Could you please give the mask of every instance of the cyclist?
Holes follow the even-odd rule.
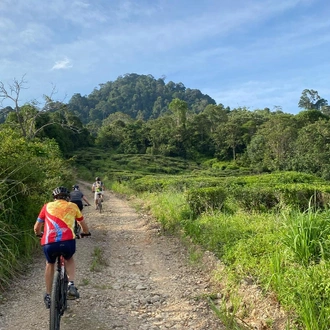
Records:
[[[95,180],[95,181],[92,186],[92,192],[94,193],[94,197],[95,207],[97,210],[97,200],[100,194],[101,196],[101,200],[103,203],[103,193],[105,189],[104,183],[101,181],[100,177],[96,177]]]
[[[70,193],[70,201],[73,203],[77,204],[77,205],[81,212],[83,208],[83,204],[82,200],[83,200],[88,204],[86,205],[90,205],[89,201],[86,198],[83,193],[79,190],[79,186],[78,185],[74,185],[72,186],[73,190]]]
[[[79,294],[74,284],[75,272],[75,262],[73,256],[76,250],[76,237],[74,233],[75,220],[80,224],[83,233],[90,235],[90,232],[81,212],[76,204],[68,202],[69,192],[65,187],[61,186],[54,189],[52,194],[55,201],[44,204],[39,214],[34,226],[34,231],[37,236],[42,236],[41,243],[46,259],[45,277],[46,291],[44,297],[44,301],[47,309],[50,309],[50,296],[56,260],[57,256],[62,253],[65,259],[67,273],[69,278],[68,293],[68,299],[74,299],[79,298]],[[42,234],[42,227],[45,232]]]

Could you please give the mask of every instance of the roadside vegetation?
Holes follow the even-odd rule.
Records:
[[[64,182],[69,182],[72,178],[72,172],[70,162],[63,159],[57,144],[50,140],[41,140],[27,141],[16,132],[14,132],[9,129],[0,129],[0,173],[1,177],[0,182],[0,288],[4,288],[8,282],[21,267],[22,261],[30,258],[36,246],[40,244],[38,240],[33,236],[33,225],[44,202],[51,200],[52,188]]]

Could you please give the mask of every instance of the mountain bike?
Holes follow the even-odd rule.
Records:
[[[61,318],[67,308],[67,300],[68,282],[68,278],[65,267],[65,261],[63,255],[59,255],[56,260],[56,269],[54,275],[52,287],[51,297],[50,312],[50,330],[60,330],[60,324]],[[77,238],[81,238],[92,235],[81,233],[75,237]]]
[[[67,308],[68,277],[66,271],[65,265],[65,261],[64,256],[61,254],[56,257],[56,268],[54,274],[52,286],[51,296],[50,313],[50,317],[49,330],[60,330],[60,324],[61,318]],[[83,233],[76,234],[76,239],[82,238],[86,236],[91,236],[91,232],[87,234]],[[37,237],[41,238],[43,234],[42,232],[39,236],[38,234]]]
[[[61,255],[57,257],[56,264],[56,269],[53,280],[51,296],[50,313],[50,330],[60,330],[60,323],[61,317],[64,313],[67,308],[67,300],[68,280],[67,273],[66,273],[64,257]]]

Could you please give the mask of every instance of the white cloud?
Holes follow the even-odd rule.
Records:
[[[89,8],[90,6],[90,4],[82,1],[75,1],[73,2],[73,6],[75,6],[85,8]]]
[[[54,70],[67,69],[72,67],[71,62],[68,58],[64,58],[64,59],[60,61],[56,61],[54,66],[53,66],[51,70]]]

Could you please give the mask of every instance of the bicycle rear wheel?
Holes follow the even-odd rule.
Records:
[[[60,273],[57,271],[55,271],[54,276],[51,295],[50,317],[50,330],[58,330],[60,329],[61,307],[61,290],[60,285],[61,287],[60,281],[61,281],[60,277]]]
[[[97,208],[101,214],[102,211],[102,204],[101,197],[98,197],[97,202]]]
[[[102,210],[102,203],[100,199],[98,204],[99,206],[99,211],[101,214]]]

